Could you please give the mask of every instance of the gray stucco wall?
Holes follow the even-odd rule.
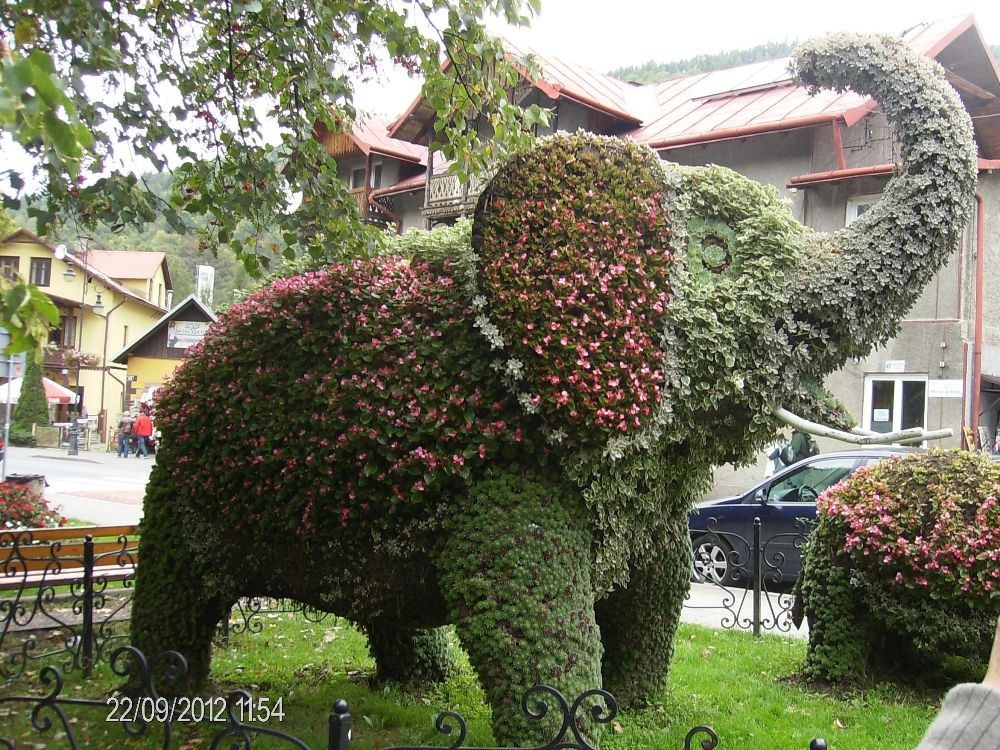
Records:
[[[925,421],[927,429],[952,428],[954,437],[933,443],[947,448],[961,445],[960,428],[968,419],[972,396],[965,384],[971,376],[976,239],[974,221],[965,231],[959,250],[927,285],[902,324],[899,335],[861,361],[853,361],[827,379],[827,386],[863,424],[866,379],[880,377],[928,378]],[[832,127],[817,128],[676,149],[660,154],[666,159],[689,165],[718,164],[731,168],[752,179],[774,185],[790,200],[794,216],[818,231],[834,232],[846,225],[848,200],[860,196],[879,195],[889,177],[871,177],[818,184],[791,191],[786,187],[792,176],[839,169]],[[1000,289],[1000,214],[987,209],[986,235],[984,374],[1000,376],[1000,294],[990,294],[991,289]],[[890,164],[898,160],[897,146],[884,119],[878,114],[864,118],[853,127],[841,129],[845,168]],[[762,457],[753,467],[720,467],[716,474],[715,498],[746,489],[761,478],[765,463]],[[1000,174],[982,174],[979,187],[987,206],[1000,206]],[[980,422],[992,430],[997,423],[996,409],[985,414]],[[842,449],[845,443],[820,439],[822,451]],[[983,393],[984,409],[995,398]],[[903,361],[903,372],[887,375],[886,370],[896,370]],[[956,395],[955,381],[964,382]]]
[[[1000,209],[1000,171],[989,171],[980,173],[979,192],[987,209],[985,213],[984,242],[984,344],[990,347],[1000,347]],[[1000,361],[994,365],[991,361],[991,375],[1000,378]],[[973,266],[975,261],[970,261],[968,265]]]
[[[420,211],[423,205],[423,189],[393,195],[391,210],[403,219],[403,231],[410,229],[423,229],[424,221]]]

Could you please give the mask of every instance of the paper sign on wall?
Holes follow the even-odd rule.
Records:
[[[905,360],[887,360],[884,364],[884,373],[901,373],[905,372]]]
[[[928,381],[928,389],[927,393],[928,397],[943,398],[961,398],[963,395],[963,381],[960,379],[943,379],[941,380],[932,380]]]

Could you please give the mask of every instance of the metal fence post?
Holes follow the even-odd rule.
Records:
[[[81,636],[83,675],[89,677],[92,669],[94,639],[93,634],[94,582],[94,569],[95,565],[94,550],[94,543],[92,535],[88,534],[85,538],[84,545],[84,568],[82,614],[82,631]]]
[[[753,519],[753,545],[752,556],[754,568],[753,579],[753,636],[760,636],[761,616],[762,563],[761,536],[761,520],[758,516]]]
[[[328,743],[328,750],[350,750],[351,730],[352,718],[346,701],[342,699],[337,699],[329,716]]]

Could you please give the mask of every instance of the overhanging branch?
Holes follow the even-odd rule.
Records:
[[[847,432],[807,420],[781,407],[777,407],[773,413],[782,422],[794,428],[817,436],[828,437],[845,442],[861,445],[874,445],[901,442],[911,443],[945,438],[953,436],[953,431],[949,428],[927,432],[922,428],[912,428],[886,433],[877,433],[854,428],[851,432]]]

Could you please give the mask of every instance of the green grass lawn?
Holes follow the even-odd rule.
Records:
[[[757,640],[749,635],[686,625],[681,628],[669,687],[649,708],[620,714],[601,740],[604,750],[663,750],[683,747],[685,735],[693,725],[708,724],[720,734],[720,749],[806,750],[812,737],[824,737],[832,750],[913,749],[936,712],[940,689],[910,691],[882,684],[844,697],[803,686],[795,677],[805,651],[804,641],[770,636]],[[265,616],[262,633],[233,635],[228,645],[217,645],[209,696],[219,696],[240,687],[282,703],[284,719],[268,721],[266,727],[293,734],[315,749],[326,747],[327,716],[335,699],[346,698],[354,718],[353,747],[368,750],[402,744],[449,744],[433,730],[433,718],[439,710],[456,710],[468,719],[467,745],[493,745],[488,712],[474,675],[463,658],[460,673],[444,685],[417,691],[367,686],[372,665],[363,636],[347,623],[330,619],[315,624],[295,615]],[[120,726],[105,723],[106,711],[69,709],[75,733],[84,747],[130,747]],[[77,673],[69,675],[62,695],[103,699],[121,681],[105,666],[86,684]],[[41,747],[45,739],[30,731],[21,711],[0,703],[0,735],[16,738],[18,747]],[[212,734],[207,726],[179,725],[177,747],[208,748]],[[36,667],[27,678],[0,684],[0,696],[25,693],[29,684],[39,686]],[[255,740],[252,747],[285,747],[289,745]],[[144,746],[158,746],[159,737]]]

